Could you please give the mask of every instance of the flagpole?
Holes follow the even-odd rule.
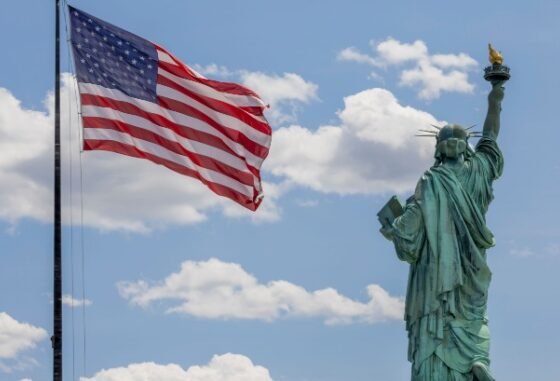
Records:
[[[60,24],[60,0],[55,0],[55,109],[55,135],[54,158],[54,244],[53,309],[53,335],[51,339],[53,351],[53,381],[62,381],[62,283],[61,264],[62,260],[61,223],[61,162],[60,139]]]

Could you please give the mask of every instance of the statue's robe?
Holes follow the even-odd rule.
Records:
[[[493,197],[492,182],[501,175],[503,167],[503,157],[495,141],[487,138],[482,138],[477,145],[475,152],[469,149],[462,167],[457,170],[452,170],[443,165],[433,167],[424,174],[418,184],[414,198],[406,205],[404,214],[393,222],[395,235],[394,242],[399,259],[411,263],[406,300],[405,318],[409,339],[409,359],[412,363],[412,381],[469,381],[473,379],[471,372],[472,364],[477,361],[489,366],[489,334],[486,311],[488,291],[491,275],[486,259],[486,250],[494,245],[494,237],[486,225],[485,214]]]

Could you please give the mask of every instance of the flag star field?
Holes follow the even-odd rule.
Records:
[[[158,59],[155,47],[147,41],[123,30],[101,21],[92,16],[70,9],[69,12],[71,23],[73,43],[75,47],[74,54],[77,60],[76,71],[80,82],[96,83],[105,87],[119,89],[130,96],[154,102],[156,97],[157,63]]]

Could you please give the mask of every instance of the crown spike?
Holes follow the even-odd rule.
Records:
[[[433,136],[437,135],[437,132],[432,130],[428,130],[420,129],[418,131],[429,133],[435,135]]]

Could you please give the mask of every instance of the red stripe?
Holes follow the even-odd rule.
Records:
[[[198,179],[215,193],[233,200],[245,207],[253,211],[257,209],[261,200],[256,198],[256,193],[254,199],[249,199],[244,195],[228,187],[208,181],[195,171],[154,155],[142,151],[135,147],[117,142],[102,140],[91,140],[89,139],[84,141],[84,150],[103,150],[122,154],[133,157],[146,159],[153,162],[164,166],[174,171],[184,175]]]
[[[187,157],[195,164],[201,167],[222,173],[248,186],[254,187],[254,177],[249,173],[241,171],[226,164],[195,152],[190,151],[186,149],[180,144],[147,130],[128,124],[119,121],[97,117],[89,117],[83,116],[84,128],[98,128],[109,129],[122,132],[139,139],[147,141],[158,145],[170,151]]]
[[[181,102],[166,97],[158,96],[158,100],[159,104],[168,109],[202,120],[218,130],[232,140],[237,142],[253,154],[263,159],[267,157],[269,149],[255,142],[239,131],[222,125],[212,119],[205,114],[194,108]]]
[[[218,81],[200,77],[189,67],[165,49],[155,44],[154,44],[157,50],[159,50],[169,55],[176,63],[176,65],[166,62],[159,61],[158,65],[170,72],[178,76],[199,82],[222,92],[239,95],[252,96],[261,99],[255,92],[243,86],[236,83]]]
[[[230,104],[213,98],[208,97],[192,91],[163,76],[158,73],[157,80],[158,84],[171,88],[193,99],[217,112],[231,116],[243,122],[249,126],[265,134],[270,135],[272,130],[268,124],[257,120],[239,107]]]
[[[245,111],[257,116],[264,116],[263,108],[262,107],[252,106],[241,106],[239,107]]]
[[[150,113],[130,103],[109,98],[86,94],[81,94],[81,99],[82,105],[90,105],[111,108],[129,114],[138,116],[146,119],[155,124],[171,129],[180,136],[207,144],[223,150],[244,159],[244,157],[236,153],[230,148],[219,138],[213,135],[174,122],[158,114]],[[169,110],[176,111],[185,115],[201,120],[217,130],[234,142],[236,142],[254,155],[264,159],[268,153],[268,149],[259,145],[236,130],[225,127],[216,122],[203,113],[189,106],[176,101],[160,97],[159,102],[161,106]]]

